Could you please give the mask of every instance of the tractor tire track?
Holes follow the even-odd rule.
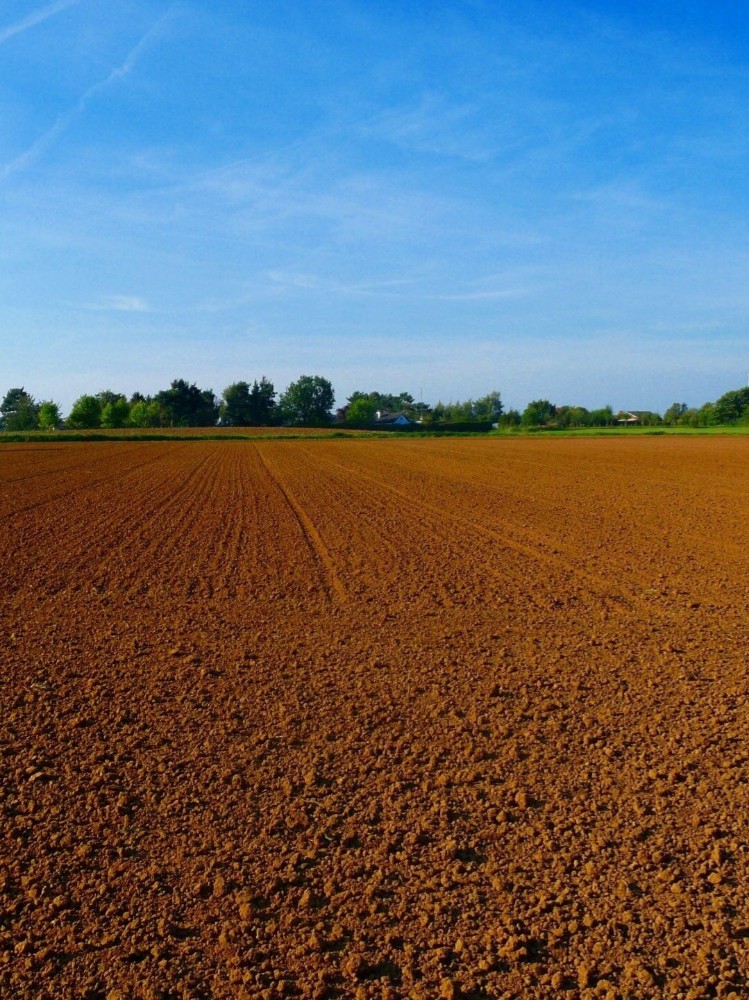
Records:
[[[339,469],[349,477],[358,478],[404,501],[409,507],[418,509],[444,522],[457,524],[493,541],[497,542],[519,554],[556,569],[564,569],[571,573],[581,586],[597,597],[603,597],[633,607],[637,596],[631,592],[615,585],[603,577],[582,569],[572,561],[546,552],[541,547],[523,542],[500,530],[430,503],[421,499],[415,499],[413,495],[364,472],[359,469],[354,470],[318,454],[314,460]]]
[[[347,604],[348,595],[345,587],[337,573],[334,560],[314,524],[288,487],[284,485],[278,476],[273,472],[258,445],[254,445],[260,462],[266,473],[284,499],[300,529],[315,563],[319,566],[322,580],[332,602],[341,605]]]

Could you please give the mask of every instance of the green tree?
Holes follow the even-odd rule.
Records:
[[[149,405],[145,400],[131,400],[129,418],[130,426],[138,428],[145,428],[150,426],[148,413]]]
[[[321,426],[330,422],[332,409],[334,402],[334,392],[331,383],[321,376],[302,375],[296,381],[291,383],[280,397],[279,406],[283,421],[289,424],[305,426]]]
[[[720,397],[714,404],[714,419],[719,424],[730,424],[741,420],[744,415],[749,416],[749,386],[740,389],[727,392]]]
[[[59,427],[62,421],[60,408],[58,404],[52,401],[46,400],[40,403],[38,415],[38,425],[40,429],[47,430],[53,430]]]
[[[446,404],[439,400],[435,405],[432,411],[432,420],[434,424],[443,423],[467,422],[474,420],[474,405],[472,400],[451,402]]]
[[[530,402],[527,406],[522,415],[522,422],[523,426],[532,427],[544,426],[550,422],[554,417],[556,413],[556,406],[547,400],[543,399]]]
[[[700,410],[690,406],[682,415],[680,419],[680,423],[685,426],[694,427],[700,426]],[[666,415],[664,413],[664,421]]]
[[[413,411],[415,404],[413,397],[410,393],[406,392],[399,393],[393,410],[397,412],[402,412],[405,414],[410,415]]]
[[[113,403],[124,397],[119,393],[117,393],[112,390],[103,390],[96,394],[101,404],[102,408],[108,403]]]
[[[275,422],[276,396],[273,384],[264,375],[259,382],[255,380],[251,388],[246,381],[235,382],[224,390],[220,409],[222,421],[226,426],[267,426]]]
[[[469,422],[474,419],[474,405],[473,401],[469,399],[464,402],[458,401],[448,404],[445,408],[444,419],[446,423]]]
[[[252,426],[251,415],[250,388],[248,381],[239,381],[228,386],[224,389],[220,406],[220,415],[222,423],[226,426]]]
[[[500,393],[495,390],[475,400],[471,399],[446,403],[439,400],[431,410],[431,422],[436,424],[443,423],[469,423],[475,421],[490,421],[494,423],[498,422],[503,410]]]
[[[499,420],[499,424],[500,428],[507,429],[518,428],[521,424],[521,414],[517,409],[511,408],[510,410],[504,411]]]
[[[142,398],[133,402],[131,398],[129,417],[129,422],[130,426],[138,428],[145,428],[162,426],[162,411],[160,405],[154,400],[148,400]]]
[[[367,396],[361,396],[353,400],[348,406],[346,414],[346,422],[350,424],[357,425],[368,424],[374,421],[377,410],[376,403]]]
[[[475,400],[473,407],[473,415],[474,419],[481,421],[491,420],[493,422],[498,422],[502,414],[503,410],[500,393],[495,390],[486,395]]]
[[[194,384],[189,384],[184,379],[172,380],[170,388],[157,394],[156,401],[163,409],[166,422],[174,427],[214,426],[219,414],[218,403],[212,390],[201,390]]]
[[[67,425],[74,429],[93,429],[101,427],[102,405],[99,396],[83,394],[74,403],[67,420]]]
[[[613,409],[609,404],[604,407],[590,411],[588,415],[588,425],[593,427],[608,426],[614,426],[616,420]]]
[[[675,426],[684,422],[684,417],[689,408],[686,403],[679,403],[673,402],[666,410],[663,415],[663,422],[668,425]]]
[[[0,415],[3,429],[10,431],[22,431],[35,429],[37,425],[38,413],[39,408],[33,397],[23,387],[9,389],[0,407]]]
[[[557,407],[554,422],[555,426],[559,428],[574,428],[587,426],[590,421],[590,415],[588,410],[583,407],[562,405],[564,406]]]
[[[119,396],[112,400],[108,401],[102,406],[101,417],[101,426],[105,428],[121,428],[127,426],[129,420],[130,410],[130,406],[127,400],[124,396]]]
[[[374,392],[368,393],[356,390],[347,399],[347,404],[349,405],[361,398],[370,399],[375,402],[375,397],[379,397],[379,393]]]
[[[268,426],[277,423],[277,410],[276,393],[273,383],[263,375],[259,382],[255,379],[250,394],[250,414],[254,426]]]
[[[706,402],[699,410],[697,413],[697,426],[714,426],[718,424],[718,419],[715,408],[715,404],[711,402]]]
[[[395,394],[376,391],[366,392],[356,391],[347,398],[348,407],[359,399],[366,399],[374,405],[374,411],[380,411],[390,413],[402,412],[413,417],[430,412],[430,408],[425,404],[415,402],[413,396],[405,391]]]
[[[414,418],[423,422],[428,421],[431,417],[432,411],[431,407],[426,403],[421,401],[413,404],[412,410]]]

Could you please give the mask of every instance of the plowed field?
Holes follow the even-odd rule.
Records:
[[[6,445],[0,452],[0,994],[4,998],[438,998],[700,998],[749,996],[749,688],[749,438],[312,440]]]

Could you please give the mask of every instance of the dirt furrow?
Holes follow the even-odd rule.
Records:
[[[71,481],[55,484],[55,490],[50,497],[42,484],[35,484],[39,489],[39,496],[26,503],[29,491],[24,491],[19,499],[23,501],[17,507],[14,501],[18,492],[9,488],[1,503],[0,523],[25,513],[52,507],[57,504],[65,507],[108,482],[116,482],[123,473],[122,465],[123,453],[121,449],[116,449],[95,463],[95,468],[102,464],[109,470],[103,475],[86,476],[86,482],[81,484],[78,480],[82,477],[75,472],[69,477]],[[169,450],[155,450],[149,455],[140,450],[130,452],[132,464],[129,471],[136,471],[147,467],[154,463],[162,461]],[[81,463],[81,470],[88,472],[91,468],[93,463]]]
[[[749,988],[749,695],[746,680],[749,462],[745,443],[630,441],[391,441],[217,442],[111,447],[90,445],[91,464],[47,477],[51,503],[10,515],[25,500],[4,492],[0,613],[0,996],[34,1000],[351,998],[355,1000],[544,1000],[555,996],[595,1000],[703,1000],[744,996]],[[45,466],[33,450],[12,459],[15,478]],[[87,452],[76,445],[66,454],[75,466]],[[43,503],[43,475],[29,482]],[[609,580],[628,598],[610,598]]]
[[[447,504],[439,505],[416,497],[411,493],[372,475],[357,470],[356,477],[370,484],[376,490],[394,495],[412,510],[422,510],[431,518],[459,526],[472,534],[478,534],[535,561],[540,562],[554,570],[564,569],[573,577],[575,586],[584,587],[598,596],[612,598],[629,605],[633,599],[631,591],[621,587],[612,579],[599,576],[564,558],[558,550],[547,551],[546,546],[519,540],[516,536],[485,523],[463,515]],[[343,465],[333,462],[327,457],[322,460],[337,467],[351,475],[351,471]]]

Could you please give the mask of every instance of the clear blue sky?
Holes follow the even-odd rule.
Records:
[[[482,0],[293,0],[158,2],[151,0],[1,0],[0,5],[0,391],[22,384],[38,398],[55,398],[66,408],[85,390],[158,391],[180,376],[220,392],[231,381],[267,375],[281,389],[302,372],[331,378],[340,404],[353,389],[408,390],[430,402],[476,396],[498,387],[509,406],[543,396],[559,404],[663,409],[675,400],[697,405],[745,382],[749,363],[749,7],[743,3],[624,0],[489,2]]]

